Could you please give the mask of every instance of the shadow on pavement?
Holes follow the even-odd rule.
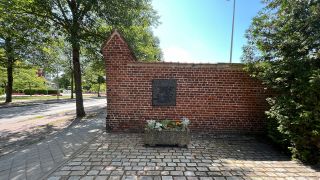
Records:
[[[15,152],[21,148],[28,145],[36,143],[46,138],[46,136],[51,135],[60,131],[63,127],[56,126],[51,124],[47,124],[45,125],[40,125],[28,130],[16,132],[6,131],[2,131],[1,134],[6,134],[0,136],[0,156]],[[66,124],[70,124],[72,120],[67,120]]]

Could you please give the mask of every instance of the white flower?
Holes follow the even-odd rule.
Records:
[[[160,132],[162,129],[162,124],[158,122],[157,121],[154,128],[159,130]]]
[[[157,122],[154,120],[147,120],[147,123],[150,124],[155,124]]]
[[[182,124],[186,127],[190,124],[190,120],[188,118],[184,117],[180,120],[182,120]]]
[[[154,120],[147,120],[147,127],[151,129],[154,129],[155,127],[156,121]]]

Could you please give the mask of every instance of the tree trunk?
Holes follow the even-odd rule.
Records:
[[[70,31],[71,39],[72,51],[72,55],[73,69],[75,86],[76,102],[76,113],[77,117],[82,117],[86,116],[83,104],[82,87],[81,75],[80,58],[80,38],[79,33],[81,28],[80,27],[80,23],[83,19],[78,19],[79,17],[79,11],[76,0],[72,0],[68,2],[72,15],[73,19],[72,24]]]
[[[73,92],[74,94],[74,73],[72,69],[71,72],[71,99],[74,99]]]
[[[69,65],[70,73],[71,82],[70,80],[71,84],[70,82],[71,90],[71,97],[69,98],[74,99],[73,92],[74,94],[74,71],[72,63],[72,60],[70,59],[68,57],[69,61]],[[70,56],[69,57],[71,58],[72,56],[72,52],[70,52]]]
[[[98,85],[98,97],[101,97],[100,92],[100,82]]]
[[[60,89],[59,84],[59,71],[57,68],[57,74],[56,79],[57,77],[57,83],[56,84],[57,90],[56,95],[58,101],[59,99],[59,93],[60,95],[59,87]]]
[[[32,96],[31,87],[31,83],[29,81],[28,84],[29,88],[30,96]]]
[[[7,64],[7,78],[6,95],[6,99],[5,103],[8,103],[12,102],[13,83],[13,73],[14,57],[14,53],[12,45],[10,39],[6,39],[5,42],[5,47],[7,59],[8,59]]]
[[[8,56],[7,69],[7,78],[6,95],[6,99],[5,103],[9,103],[12,102],[12,98],[13,84],[13,58],[9,58]]]
[[[73,43],[72,46],[72,55],[73,61],[74,77],[75,85],[76,103],[76,111],[77,117],[83,117],[86,115],[84,109],[83,103],[82,88],[81,75],[80,60],[80,56],[79,58],[80,52],[80,45],[77,43]]]

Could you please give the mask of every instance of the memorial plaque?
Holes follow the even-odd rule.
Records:
[[[176,88],[177,84],[175,79],[156,79],[152,81],[152,102],[153,106],[175,106],[176,104]]]

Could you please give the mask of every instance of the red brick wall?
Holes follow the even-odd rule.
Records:
[[[105,43],[102,49],[106,64],[107,80],[107,127],[115,131],[143,131],[146,121],[152,119],[158,120],[167,119],[179,119],[184,116],[191,120],[190,130],[198,132],[225,133],[258,133],[264,131],[265,123],[265,119],[264,112],[266,108],[266,93],[263,86],[257,81],[251,78],[242,70],[243,66],[240,64],[191,64],[169,63],[144,63],[136,61],[132,53],[123,39],[116,31]],[[152,106],[152,79],[177,79],[176,98],[176,106]]]

